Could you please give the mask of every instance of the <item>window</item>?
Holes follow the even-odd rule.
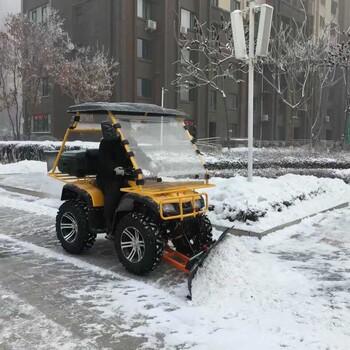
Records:
[[[325,26],[325,18],[321,16],[320,19],[320,27],[324,28]]]
[[[229,94],[228,97],[228,109],[235,110],[239,109],[238,108],[238,95],[236,94]]]
[[[147,98],[151,98],[152,96],[152,81],[148,79],[138,78],[137,81],[137,96],[140,97]]]
[[[31,131],[34,133],[50,133],[51,131],[51,115],[49,114],[38,114],[32,116],[31,125]]]
[[[183,9],[181,9],[181,26],[189,29],[193,29],[194,27],[194,14],[187,10]]]
[[[285,128],[282,126],[278,126],[277,129],[277,139],[278,141],[282,141],[285,140]]]
[[[40,6],[38,7],[29,11],[29,17],[30,21],[40,23],[46,21],[45,16],[46,18],[48,5],[46,4],[42,6]]]
[[[137,57],[149,60],[151,59],[151,42],[148,40],[138,38],[137,41]]]
[[[217,107],[217,94],[216,90],[211,90],[210,93],[210,110],[212,111],[216,111]]]
[[[217,7],[218,7],[229,12],[232,9],[236,9],[238,8],[233,8],[234,3],[237,3],[237,1],[229,0],[211,0],[211,5]],[[240,8],[239,6],[238,10]]]
[[[137,16],[141,18],[148,19],[150,19],[151,15],[151,6],[149,1],[147,0],[137,0]]]
[[[42,97],[45,97],[50,96],[50,87],[48,78],[45,78],[41,80],[41,84],[40,89],[41,87],[41,93]]]
[[[190,51],[185,48],[182,48],[181,51],[181,63],[184,64],[185,64],[185,63],[190,61]]]
[[[337,34],[337,24],[333,23],[331,23],[330,31],[330,35],[332,36],[336,36]]]
[[[47,7],[45,4],[43,7],[42,5],[41,12],[41,16],[42,22],[46,22],[47,11]]]
[[[260,102],[258,97],[254,97],[253,110],[255,112],[257,112],[259,109],[259,102]]]
[[[230,138],[234,138],[237,137],[237,124],[231,123],[229,125],[229,136]]]
[[[188,84],[183,84],[180,88],[180,100],[185,101],[194,101],[194,92],[193,88],[190,88]]]
[[[209,122],[209,137],[216,137],[216,122]]]
[[[33,22],[37,22],[37,9],[33,9],[35,10],[30,11],[30,20]]]
[[[241,4],[239,0],[231,0],[231,11],[238,10],[240,10],[241,6]]]
[[[336,15],[337,11],[337,6],[338,6],[336,1],[333,0],[331,4],[331,13],[334,15]]]
[[[325,5],[326,0],[321,0],[321,4]]]

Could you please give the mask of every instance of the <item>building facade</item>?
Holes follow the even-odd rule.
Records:
[[[165,89],[164,100],[165,107],[183,110],[190,116],[188,123],[196,126],[198,138],[215,137],[225,138],[227,129],[224,107],[216,91],[207,86],[191,90],[178,90],[172,83],[181,68],[181,53],[175,39],[183,32],[189,36],[193,33],[195,16],[201,23],[215,24],[220,22],[221,13],[227,18],[232,10],[245,8],[248,4],[247,0],[94,0],[23,0],[22,11],[29,14],[33,20],[40,20],[47,5],[59,10],[59,14],[64,20],[64,28],[70,35],[75,45],[96,46],[105,50],[120,63],[120,68],[112,98],[113,101],[138,102],[161,104],[163,87]],[[303,121],[292,117],[275,92],[268,88],[256,73],[255,85],[254,120],[254,139],[279,140],[305,138]],[[65,109],[74,102],[60,92],[60,87],[47,88],[47,84],[43,83],[43,97],[32,118],[32,132],[35,137],[51,135],[57,138],[61,138],[68,123]],[[229,129],[231,138],[245,138],[247,134],[247,84],[243,82],[239,84],[232,82],[228,88],[229,108]],[[275,7],[275,26],[282,21],[302,20],[303,12],[299,0],[257,0],[256,3],[267,3]],[[328,22],[328,17],[321,11],[334,11],[334,6],[327,3],[336,0],[325,0],[326,5],[320,8],[319,12]]]

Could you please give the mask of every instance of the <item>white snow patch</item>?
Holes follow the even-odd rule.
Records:
[[[38,200],[36,197],[24,195],[18,195],[17,198],[14,198],[7,196],[7,191],[0,189],[0,195],[2,195],[2,198],[0,202],[0,207],[6,207],[18,210],[22,210],[28,212],[41,216],[41,215],[45,215],[53,217],[56,217],[57,213],[57,208],[59,204],[58,202],[50,199],[44,199]]]
[[[43,173],[47,171],[47,167],[46,162],[35,161],[29,160],[24,160],[17,163],[1,164],[0,165],[0,174],[13,174],[18,173],[22,174],[37,173]]]

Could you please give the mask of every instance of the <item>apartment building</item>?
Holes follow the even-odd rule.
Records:
[[[59,11],[60,16],[65,19],[64,28],[70,35],[75,45],[104,47],[120,64],[120,69],[112,99],[116,101],[140,102],[160,104],[162,87],[165,87],[164,106],[184,110],[190,117],[187,124],[196,125],[198,137],[226,136],[226,125],[221,121],[224,110],[215,91],[207,87],[191,90],[182,89],[180,92],[172,83],[181,67],[181,63],[174,63],[180,60],[181,55],[175,37],[180,35],[180,30],[192,36],[195,16],[202,22],[212,23],[219,22],[222,11],[229,17],[230,9],[240,7],[240,2],[235,0],[175,0],[49,0],[27,0],[22,2],[22,11],[29,14],[32,20],[40,21],[47,6],[51,6]],[[69,98],[63,95],[58,87],[53,87],[43,98],[32,117],[32,131],[34,135],[52,135],[60,138],[67,123],[65,119],[65,110],[72,102]],[[231,137],[238,136],[240,119],[239,97],[239,86],[232,84],[229,95],[232,100],[229,112]]]
[[[227,124],[225,118],[224,107],[217,92],[208,86],[191,90],[184,89],[178,90],[172,83],[181,68],[181,54],[175,38],[185,32],[189,37],[194,34],[194,17],[198,18],[200,23],[219,24],[222,13],[228,20],[230,12],[236,9],[244,9],[248,4],[248,0],[24,0],[22,4],[22,11],[29,14],[32,20],[40,21],[47,6],[57,9],[64,20],[64,28],[70,35],[75,45],[102,47],[121,64],[112,99],[114,101],[142,102],[160,104],[161,100],[162,88],[165,88],[164,106],[185,111],[190,116],[187,124],[197,126],[197,137],[226,137]],[[254,138],[266,140],[288,140],[307,137],[305,121],[298,116],[294,118],[272,89],[267,87],[257,74],[255,80],[254,117]],[[43,82],[43,99],[32,117],[32,132],[37,137],[51,135],[57,138],[61,137],[68,122],[65,115],[66,108],[73,102],[60,92],[59,87],[48,88],[47,82]],[[229,131],[232,138],[238,137],[243,138],[247,136],[247,83],[238,84],[231,81],[228,87],[229,111]],[[303,21],[304,14],[299,0],[256,0],[257,4],[266,3],[275,7],[274,19],[276,27],[280,22]],[[334,9],[336,0],[316,0],[319,5],[319,17],[324,17],[327,24]],[[320,18],[319,28],[323,23]],[[338,136],[334,133],[328,137]]]
[[[276,91],[266,84],[259,75],[256,79],[254,103],[255,114],[254,119],[254,138],[265,140],[289,140],[287,141],[307,139],[310,137],[311,122],[306,116],[317,112],[319,107],[321,108],[320,113],[322,128],[320,138],[326,140],[340,140],[344,129],[342,119],[344,108],[344,94],[338,92],[341,88],[338,84],[331,88],[325,89],[322,93],[321,106],[317,105],[319,100],[315,98],[310,110],[306,110],[304,105],[296,111],[294,111],[282,102]],[[281,23],[291,25],[295,22],[298,26],[302,24],[307,16],[307,24],[305,30],[306,35],[314,34],[316,38],[321,36],[325,31],[336,39],[335,28],[338,28],[340,16],[339,6],[344,6],[347,1],[329,0],[313,0],[301,2],[300,0],[256,0],[260,3],[266,3],[274,7],[274,26],[278,29]]]

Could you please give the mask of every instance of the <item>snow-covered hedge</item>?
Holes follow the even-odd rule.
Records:
[[[254,176],[277,177],[290,173],[302,175],[313,175],[319,177],[341,178],[350,184],[350,176],[349,172],[350,166],[350,151],[334,152],[312,152],[304,148],[258,148],[254,150]],[[238,175],[247,176],[247,148],[235,148],[228,151],[206,153],[205,157],[212,176],[226,177],[230,177]]]
[[[289,174],[272,180],[264,177],[254,177],[253,182],[248,182],[245,177],[237,176],[229,179],[219,178],[213,178],[211,182],[217,187],[207,189],[211,206],[209,216],[213,223],[225,226],[229,226],[231,222],[235,222],[236,227],[247,228],[249,225],[257,228],[270,228],[283,223],[283,217],[290,221],[350,200],[350,186],[337,179],[324,179],[311,176],[301,176]]]
[[[0,163],[12,163],[17,162],[23,160],[30,160],[45,161],[45,152],[59,150],[62,142],[48,141],[0,141]],[[67,150],[75,150],[91,148],[98,148],[98,143],[92,142],[87,142],[76,141],[72,142],[67,142],[66,147]]]

